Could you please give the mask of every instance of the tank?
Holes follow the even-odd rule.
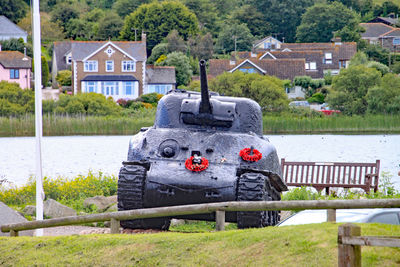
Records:
[[[182,90],[173,90],[161,98],[158,104],[154,126],[147,128],[142,128],[140,132],[132,137],[129,145],[128,156],[119,172],[118,189],[118,210],[126,210],[203,203],[234,201],[279,201],[281,192],[288,189],[282,178],[281,169],[275,148],[263,134],[262,112],[259,104],[248,98],[221,96],[208,90],[205,60],[200,60],[201,93]],[[257,212],[226,212],[226,222],[237,222],[238,228],[261,227],[275,225],[279,220],[279,211],[261,211]],[[133,229],[168,229],[171,217],[121,221],[121,227]],[[199,220],[215,220],[215,214],[198,214],[200,215],[181,216],[176,218]]]

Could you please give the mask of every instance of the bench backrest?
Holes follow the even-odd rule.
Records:
[[[379,169],[380,161],[378,160],[374,163],[356,163],[334,162],[293,162],[285,161],[285,159],[281,159],[281,166],[284,180],[288,186],[320,185],[324,185],[332,187],[336,186],[340,187],[344,185],[347,187],[362,185],[366,185],[366,175],[373,174],[379,175]],[[379,179],[371,179],[371,187],[376,187]]]

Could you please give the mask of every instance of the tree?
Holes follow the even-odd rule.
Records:
[[[149,58],[148,56],[147,62],[150,64],[152,64],[158,60],[161,55],[167,55],[168,53],[168,44],[166,43],[161,43],[157,45],[153,48],[153,49]]]
[[[253,8],[257,9],[263,15],[265,23],[264,28],[259,29],[263,32],[270,32],[275,35],[281,40],[284,38],[286,42],[295,42],[296,28],[300,24],[302,15],[303,15],[307,8],[313,5],[315,0],[299,0],[293,1],[285,0],[287,1],[277,0],[248,0],[247,2],[253,6]]]
[[[134,40],[135,36],[133,29],[136,29],[140,31],[145,31],[147,34],[147,46],[148,52],[165,38],[171,30],[176,29],[185,40],[191,35],[198,33],[198,23],[195,14],[188,10],[188,8],[179,2],[169,1],[164,1],[162,2],[153,2],[149,4],[142,4],[135,12],[125,17],[124,25],[120,33],[121,40]]]
[[[379,85],[369,90],[367,95],[368,111],[370,113],[376,114],[379,113],[389,113],[400,114],[400,78],[393,74],[389,73],[382,77],[382,83]]]
[[[250,98],[259,103],[264,111],[280,111],[288,108],[288,101],[284,86],[285,82],[273,76],[263,76],[255,73],[249,74],[238,71],[233,73],[228,73],[226,72],[218,76],[214,79],[210,81],[210,89],[212,90],[228,96],[243,97]]]
[[[117,0],[113,5],[113,9],[121,18],[125,18],[128,15],[135,11],[141,4],[147,3],[150,1],[148,0]]]
[[[174,30],[171,31],[166,38],[166,39],[168,46],[168,52],[186,52],[186,46],[184,40],[179,35],[178,31],[174,29]]]
[[[228,53],[235,50],[235,41],[236,43],[236,51],[249,51],[252,47],[252,43],[254,38],[250,31],[245,24],[232,24],[230,25],[225,25],[220,33],[216,43],[216,47],[218,52],[223,53]]]
[[[215,5],[214,5],[213,1],[207,0],[184,0],[184,2],[185,6],[189,8],[192,12],[194,12],[199,22],[199,26],[202,31],[202,32],[209,31],[216,35],[217,33],[217,25],[216,23],[218,20],[216,9]]]
[[[390,72],[390,71],[389,67],[381,63],[374,61],[370,61],[369,63],[368,61],[367,67],[376,69],[377,70],[382,73],[380,74],[383,76],[388,73]]]
[[[389,55],[390,51],[389,50],[378,45],[367,44],[365,48],[363,50],[370,60],[372,60],[377,61],[386,65],[388,65],[389,61]]]
[[[40,12],[41,26],[41,39],[45,42],[50,42],[58,40],[62,40],[64,38],[63,29],[57,24],[51,21],[51,18],[49,14],[44,12]],[[24,30],[30,35],[32,35],[32,27],[31,23],[32,23],[31,13],[29,12],[26,17],[21,20],[18,24],[18,26],[22,28]]]
[[[78,9],[74,5],[66,3],[62,3],[57,5],[57,9],[56,7],[51,13],[51,21],[53,22],[57,22],[64,29],[64,33],[66,31],[66,27],[68,23],[71,19],[75,19],[79,18],[79,13]]]
[[[181,52],[173,52],[169,54],[168,54],[165,60],[158,63],[156,61],[156,65],[165,66],[174,66],[175,68],[176,74],[176,78],[177,86],[183,85],[187,85],[191,79],[192,73],[190,66],[189,58],[184,54]]]
[[[202,36],[198,35],[194,37],[189,38],[188,43],[188,48],[190,49],[190,53],[194,58],[207,60],[211,58],[213,56],[214,50],[213,41],[212,37],[210,33],[206,33],[208,34]]]
[[[303,15],[301,23],[297,29],[296,36],[297,41],[302,42],[328,42],[332,39],[334,32],[338,32],[337,35],[340,36],[341,34],[345,37],[343,41],[357,41],[356,38],[360,39],[359,33],[357,36],[357,31],[359,31],[358,20],[356,13],[347,8],[342,3],[334,2],[330,4],[320,3],[308,8],[305,14]],[[348,40],[349,38],[353,38],[353,40]]]
[[[28,9],[28,5],[22,0],[1,0],[0,3],[0,15],[2,15],[6,17],[15,23],[17,23],[20,19],[24,18],[26,14]]]
[[[26,47],[26,52],[28,56],[32,57],[33,56],[33,52],[31,44],[27,43],[24,43],[23,39],[22,38],[18,39],[13,38],[8,40],[0,41],[0,45],[1,45],[3,51],[18,51],[22,53],[24,53]]]
[[[368,58],[366,54],[360,51],[359,52],[355,52],[357,53],[352,57],[350,61],[349,66],[366,65],[368,62]]]
[[[93,39],[94,33],[93,29],[95,25],[95,23],[89,22],[86,21],[78,18],[74,18],[74,19],[69,20],[65,27],[66,37],[68,38],[80,40],[89,40]]]
[[[98,25],[98,29],[96,37],[100,40],[115,39],[119,36],[120,29],[121,29],[123,25],[123,21],[122,20],[117,14],[112,12],[108,12],[107,16],[103,17],[99,22]]]
[[[330,104],[331,107],[341,110],[345,115],[361,114],[365,114],[367,107],[367,101],[366,97],[369,89],[379,85],[381,81],[381,73],[375,69],[369,68],[363,65],[359,65],[355,66],[351,66],[346,69],[342,69],[338,76],[334,77],[332,85],[332,92],[328,94],[326,101]]]
[[[265,21],[263,14],[256,9],[250,5],[244,5],[239,9],[233,10],[232,19],[233,23],[240,24],[244,23],[248,27],[250,31],[253,36],[264,37],[272,32],[271,28],[270,23]]]
[[[41,56],[41,61],[42,77],[42,86],[45,87],[46,87],[49,79],[49,68],[48,63],[45,57],[43,56]]]

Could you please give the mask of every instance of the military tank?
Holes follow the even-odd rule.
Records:
[[[205,60],[200,60],[201,93],[182,90],[175,90],[162,97],[158,104],[154,126],[147,128],[142,128],[140,132],[131,138],[127,158],[119,172],[118,189],[118,210],[126,210],[179,205],[231,201],[280,201],[281,191],[286,191],[287,187],[281,177],[281,170],[275,147],[263,136],[261,108],[255,101],[245,98],[221,96],[208,90]],[[237,222],[238,228],[261,227],[275,225],[279,220],[279,211],[258,211],[256,212],[226,212],[226,222]],[[162,218],[140,219],[121,221],[121,227],[133,229],[169,229],[170,218]],[[215,214],[198,214],[200,215],[181,216],[176,218],[199,220],[215,220]]]

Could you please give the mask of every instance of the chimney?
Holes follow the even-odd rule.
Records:
[[[26,47],[24,47],[24,56],[22,60],[24,60],[24,61],[28,60],[27,56],[26,55]]]
[[[141,37],[142,42],[146,43],[146,34],[143,30],[142,32]]]

